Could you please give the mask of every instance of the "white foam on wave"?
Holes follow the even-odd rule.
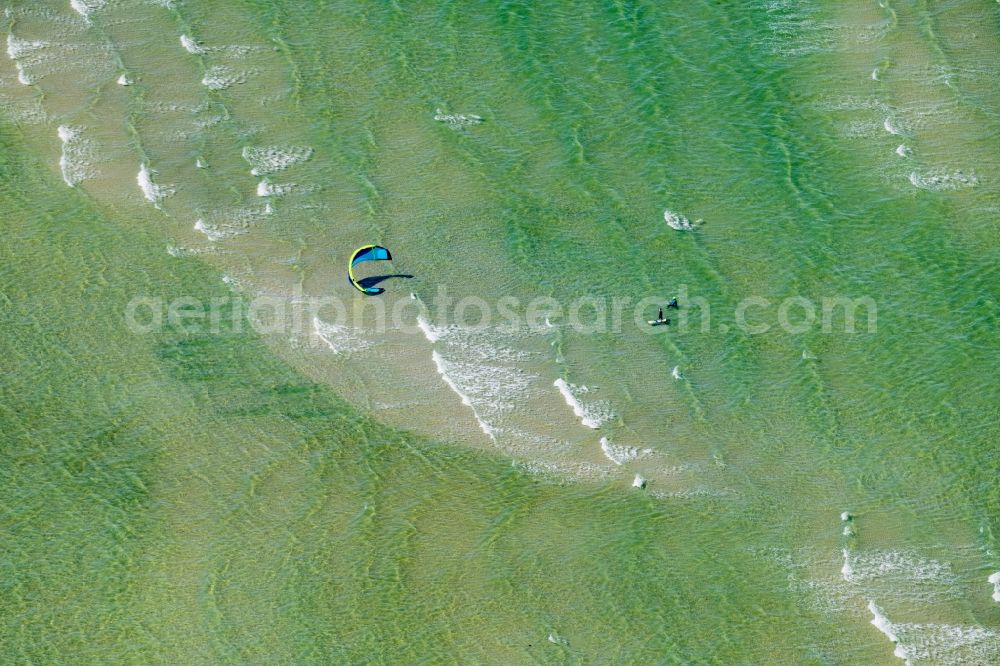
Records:
[[[570,384],[560,377],[553,384],[560,392],[568,405],[584,426],[594,429],[598,428],[604,423],[611,419],[613,415],[608,404],[605,402],[593,403],[587,406],[578,399],[577,394],[588,393],[589,389],[585,386],[578,386]]]
[[[853,524],[853,515],[847,511],[841,512],[841,520],[843,524],[842,535],[846,537],[852,537],[856,536]],[[849,567],[849,562],[846,549],[844,552],[845,558],[845,567]],[[845,580],[850,579],[845,574]]]
[[[60,125],[57,131],[62,144],[62,149],[59,163],[62,176],[68,186],[74,187],[85,179],[92,178],[95,174],[92,168],[92,161],[94,153],[93,142],[82,137],[82,128]]]
[[[692,231],[695,227],[694,225],[701,222],[701,220],[697,220],[694,224],[685,216],[681,214],[672,212],[668,208],[664,212],[664,220],[670,228],[680,231]]]
[[[892,118],[886,117],[883,122],[883,127],[886,132],[893,135],[902,135],[903,131],[898,127],[896,122]]]
[[[185,34],[182,34],[179,39],[182,46],[188,53],[197,55],[204,54],[205,52],[204,48],[199,45],[193,38]]]
[[[449,114],[442,111],[442,109],[437,108],[433,120],[445,123],[454,128],[479,124],[483,122],[483,118],[474,114]]]
[[[455,383],[449,376],[447,370],[447,365],[441,355],[435,349],[432,353],[432,359],[436,367],[438,372],[447,385],[460,397],[462,404],[471,408],[475,411],[475,409],[470,398]]]
[[[106,0],[70,0],[70,4],[71,8],[87,20],[89,20],[91,12],[103,8],[106,4]]]
[[[516,408],[529,404],[531,386],[539,379],[538,375],[525,371],[520,365],[533,355],[508,344],[518,334],[498,328],[466,328],[458,326],[441,327],[430,324],[422,312],[418,323],[427,338],[434,346],[432,357],[442,379],[473,411],[482,431],[496,443],[501,434],[508,435],[504,445],[524,444],[529,434],[522,431],[510,419],[512,415],[521,413]]]
[[[256,192],[258,197],[281,197],[286,195],[298,188],[295,184],[276,184],[272,183],[265,178],[257,184]]]
[[[257,222],[274,213],[269,203],[263,207],[254,206],[216,212],[214,216],[217,220],[210,223],[200,217],[196,222],[193,229],[202,233],[212,242],[247,233]]]
[[[39,95],[28,97],[10,97],[0,96],[0,111],[9,121],[26,125],[39,125],[48,123],[48,117],[43,104],[43,97]]]
[[[11,60],[13,60],[17,71],[17,77],[19,82],[25,85],[32,85],[35,79],[29,75],[22,60],[36,61],[40,59],[39,51],[49,46],[48,42],[37,40],[30,40],[20,39],[9,33],[7,39],[7,53]]]
[[[247,146],[242,149],[242,157],[251,165],[251,175],[260,176],[272,174],[309,160],[313,153],[313,148],[306,146],[277,145],[273,146]]]
[[[54,72],[83,67],[83,75],[91,77],[94,84],[103,83],[114,71],[113,59],[109,58],[109,47],[104,44],[87,41],[57,39],[50,41],[21,39],[9,33],[7,39],[7,52],[9,57],[14,60],[20,82],[29,85]],[[46,13],[43,18],[48,22],[52,19]],[[79,77],[81,72],[75,70],[73,76]],[[80,21],[76,20],[75,27],[79,28]],[[62,38],[65,33],[57,33]]]
[[[910,151],[905,144],[900,144],[895,150],[895,154],[901,157],[909,157]]]
[[[200,43],[192,37],[183,33],[180,37],[180,42],[183,48],[190,54],[199,55],[210,53],[222,54],[228,56],[238,58],[244,58],[252,54],[265,50],[266,47],[259,45],[236,45],[206,46]]]
[[[880,608],[870,599],[868,607],[874,618],[869,622],[889,638],[892,643],[898,643],[898,638],[893,631],[891,623]]]
[[[910,173],[908,178],[912,185],[920,189],[935,191],[948,191],[977,186],[978,180],[976,174],[967,174],[961,171],[950,172],[938,169],[921,174],[915,171]]]
[[[843,565],[841,571],[842,578],[846,581],[853,581],[853,568],[851,564],[850,551],[846,548],[842,550],[843,556]]]
[[[452,378],[449,372],[448,365],[442,356],[435,349],[432,353],[432,359],[441,378],[450,389],[459,396],[462,404],[468,407],[472,410],[474,416],[482,431],[496,444],[496,435],[493,427],[488,424],[479,414],[471,399],[458,385]]]
[[[980,626],[966,626],[931,623],[893,623],[874,601],[869,600],[868,609],[874,618],[870,622],[895,645],[893,655],[902,660],[906,666],[917,666],[921,664],[932,664],[944,666],[959,666],[995,664],[1000,662],[1000,632]]]
[[[257,73],[256,69],[246,70],[235,70],[229,67],[221,65],[214,65],[207,71],[202,80],[202,84],[212,90],[224,90],[236,85],[244,84],[249,78]]]
[[[642,449],[613,444],[607,437],[602,437],[600,441],[601,449],[603,453],[606,457],[617,465],[622,465],[627,462],[647,456],[653,452],[650,448]]]
[[[874,602],[870,600],[868,606],[869,611],[873,614],[873,619],[869,622],[881,632],[888,637],[891,642],[895,645],[894,655],[904,660],[907,666],[911,666],[905,650],[899,643],[898,638],[894,631],[894,627],[878,606]]]
[[[132,81],[127,75],[123,73],[118,78],[116,81],[118,85],[125,86],[132,85]]]
[[[215,248],[210,247],[202,248],[193,248],[176,246],[172,244],[167,246],[166,250],[169,255],[178,258],[187,257],[202,254],[212,253],[216,252]]]
[[[432,345],[442,339],[447,334],[447,328],[435,326],[429,322],[423,314],[422,314],[417,317],[417,326]]]
[[[643,489],[646,487],[647,483],[646,479],[639,474],[635,474],[635,476],[632,483],[632,487]]]
[[[607,470],[602,466],[591,463],[562,463],[518,458],[514,458],[511,462],[512,467],[534,476],[545,477],[555,480],[562,481],[568,478],[579,480],[602,480],[608,478]]]
[[[536,410],[548,391],[541,375],[526,370],[524,364],[544,353],[539,349],[525,348],[522,344],[533,337],[529,328],[513,328],[508,325],[492,327],[470,327],[434,323],[418,295],[410,293],[410,298],[418,302],[417,326],[432,347],[432,358],[442,380],[461,399],[462,404],[473,409],[474,416],[481,429],[492,441],[511,453],[535,459],[541,453],[569,450],[570,446],[566,441],[534,432],[536,424],[545,422],[546,416]],[[598,465],[589,462],[590,472],[603,473]]]
[[[26,73],[21,63],[15,61],[15,67],[17,71],[17,77],[19,82],[24,85],[32,85],[33,81]]]
[[[865,551],[853,553],[844,548],[844,566],[842,570],[845,580],[856,582],[886,577],[900,578],[920,583],[952,584],[958,579],[948,564],[936,560],[919,558],[915,554],[900,551],[884,550]]]
[[[674,380],[678,380],[682,379],[682,375],[679,370],[679,366],[674,366],[671,372],[671,376]]]
[[[31,55],[42,49],[46,48],[49,44],[45,41],[20,39],[9,33],[7,37],[7,53],[10,59],[14,60]]]
[[[879,81],[879,69],[880,68],[876,67],[872,70],[871,75],[871,80],[875,81]]]
[[[213,225],[206,224],[206,222],[202,219],[198,219],[193,227],[193,229],[202,233],[212,242],[224,239],[234,234],[223,230]]]
[[[1000,602],[1000,571],[999,571],[989,576],[987,580],[994,586],[994,591],[992,597],[994,601]]]
[[[171,186],[159,185],[153,182],[153,176],[156,172],[150,169],[146,163],[141,163],[139,171],[137,175],[137,182],[146,199],[152,203],[157,209],[161,200],[175,193],[175,189]]]
[[[676,499],[685,500],[708,499],[735,498],[739,496],[737,492],[731,488],[725,488],[717,489],[705,487],[696,487],[674,491],[655,491],[651,493],[654,497],[662,499]]]
[[[366,349],[373,343],[355,331],[344,325],[323,322],[317,317],[313,317],[313,331],[315,336],[329,347],[331,351],[336,354],[352,353]]]

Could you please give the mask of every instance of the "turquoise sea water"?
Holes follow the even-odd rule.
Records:
[[[1000,662],[1000,545],[998,314],[1000,4],[986,2],[474,3],[77,0],[3,3],[8,57],[0,61],[0,369],[0,608],[0,661],[11,663],[447,663],[990,664]],[[384,296],[365,300],[343,278],[352,249],[380,242],[394,252]],[[517,316],[544,296],[562,312],[542,312],[535,327],[497,321],[502,298]],[[823,329],[824,298],[863,301],[852,333],[840,308]],[[673,326],[654,330],[644,324],[672,294],[682,298]],[[571,312],[587,297],[582,319],[594,323],[594,303],[606,305],[605,326],[573,326]],[[215,304],[202,320],[176,321],[167,305],[195,310]]]

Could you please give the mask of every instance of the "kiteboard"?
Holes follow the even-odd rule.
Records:
[[[670,319],[660,319],[656,320],[648,320],[649,325],[653,326],[670,325]]]

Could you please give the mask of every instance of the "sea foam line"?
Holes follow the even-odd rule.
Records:
[[[91,12],[95,10],[103,8],[106,4],[106,0],[70,0],[70,6],[87,21],[89,22]]]
[[[268,179],[264,179],[257,183],[256,193],[258,197],[282,197],[298,189],[298,186],[292,183],[280,184],[271,183]]]
[[[578,386],[567,383],[564,379],[558,378],[553,384],[559,391],[568,405],[584,426],[594,429],[598,428],[611,417],[610,411],[585,405],[576,397],[577,392],[584,393],[588,391],[586,386]]]
[[[698,219],[694,224],[685,216],[681,214],[672,212],[668,209],[664,211],[664,219],[668,226],[675,230],[682,231],[691,231],[695,229],[694,225],[702,221]]]
[[[892,135],[900,136],[903,135],[903,131],[899,128],[896,125],[890,117],[886,117],[883,123],[883,127],[886,132]]]
[[[652,453],[651,449],[642,449],[613,444],[607,437],[602,437],[600,441],[601,449],[605,456],[617,465],[621,465],[627,462],[643,457]]]
[[[480,116],[473,114],[448,114],[443,112],[441,108],[437,108],[433,120],[445,123],[454,128],[482,123],[484,119]]]
[[[313,324],[314,334],[327,345],[333,353],[338,354],[360,351],[370,347],[372,343],[356,334],[347,326],[323,322],[317,317],[313,317]]]
[[[442,327],[435,326],[428,321],[423,315],[418,315],[417,320],[417,325],[424,335],[427,340],[432,344],[436,343],[444,337],[447,333],[447,329]]]
[[[87,158],[93,153],[93,147],[91,142],[81,136],[82,128],[60,125],[57,131],[62,144],[62,149],[59,163],[62,176],[68,186],[74,187],[82,181],[94,176]]]
[[[974,174],[967,174],[961,171],[949,172],[939,169],[925,173],[911,172],[908,177],[911,184],[917,188],[935,191],[944,191],[976,186],[979,178]]]
[[[23,55],[29,55],[35,51],[48,47],[48,43],[40,40],[30,40],[20,39],[9,33],[7,39],[7,53],[10,59],[16,60]]]
[[[871,623],[895,645],[893,654],[908,666],[926,663],[943,665],[996,664],[1000,658],[1000,632],[980,626],[964,626],[944,624],[893,623],[873,601],[869,601],[868,609],[873,615]]]
[[[212,242],[246,233],[261,219],[271,215],[274,211],[269,201],[264,207],[254,206],[225,211],[225,220],[218,224],[208,223],[203,218],[199,218],[194,225],[194,229],[204,234]]]
[[[33,40],[25,40],[16,38],[13,34],[9,33],[7,39],[7,54],[14,63],[18,74],[18,81],[24,85],[31,85],[35,82],[28,74],[25,69],[24,64],[18,59],[24,56],[31,56],[35,52],[48,46],[48,42]]]
[[[938,583],[949,584],[955,582],[956,576],[948,564],[933,560],[922,559],[910,553],[888,550],[879,550],[853,553],[844,548],[844,565],[842,572],[846,581],[861,581],[884,577],[897,577],[921,583]]]
[[[150,169],[146,163],[141,163],[139,171],[137,175],[137,182],[146,199],[152,203],[159,209],[159,202],[164,198],[172,195],[175,191],[172,186],[168,186],[158,185],[153,182],[152,177],[156,172]]]
[[[188,53],[198,55],[205,53],[204,48],[199,45],[193,38],[183,33],[180,37],[180,42],[182,46]]]
[[[286,145],[282,146],[247,146],[242,149],[242,157],[252,166],[251,175],[260,176],[272,174],[308,160],[313,155],[313,148],[306,146],[297,146]]]
[[[853,569],[850,558],[850,551],[845,547],[842,552],[844,562],[841,571],[843,580],[848,581],[852,581],[854,576]]]
[[[224,90],[233,86],[245,83],[249,78],[258,73],[255,69],[240,71],[221,65],[215,65],[208,70],[202,80],[202,84],[212,90]]]
[[[26,73],[21,63],[15,60],[15,67],[17,71],[17,77],[19,82],[24,85],[32,85],[33,81]]]
[[[900,644],[893,625],[878,606],[870,599],[868,607],[874,618],[869,622],[886,636],[895,645],[894,656],[904,660],[905,666],[912,666],[904,647]]]
[[[193,229],[202,233],[211,241],[218,241],[234,235],[234,233],[225,231],[213,225],[207,224],[204,220],[199,218],[196,222]]]
[[[472,410],[474,416],[482,431],[496,444],[496,436],[493,428],[481,418],[477,410],[470,399],[457,385],[449,375],[447,365],[441,354],[440,355],[435,349],[432,353],[432,359],[442,380],[460,397],[462,404],[468,407]]]

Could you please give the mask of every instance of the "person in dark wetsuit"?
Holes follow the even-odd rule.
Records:
[[[673,297],[667,305],[667,308],[670,308],[679,309],[679,305],[676,297]]]

